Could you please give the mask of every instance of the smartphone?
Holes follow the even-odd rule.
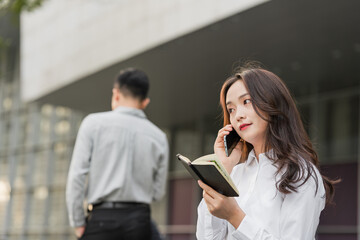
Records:
[[[232,151],[238,143],[239,142],[241,138],[240,137],[234,129],[229,133],[229,134],[224,136],[224,143],[226,156],[229,157]]]

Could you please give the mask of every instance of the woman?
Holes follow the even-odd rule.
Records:
[[[198,208],[197,239],[239,239],[243,240],[258,239],[285,239],[314,240],[320,214],[324,208],[326,202],[331,202],[334,194],[333,182],[319,173],[319,160],[305,131],[295,104],[287,88],[280,78],[273,73],[260,68],[249,67],[238,71],[231,77],[226,80],[222,87],[220,97],[224,118],[224,127],[219,130],[214,146],[215,153],[227,169],[239,191],[239,198],[225,197],[199,180],[199,184],[203,191],[203,199]],[[239,134],[241,140],[228,158],[225,154],[223,139],[233,129]]]

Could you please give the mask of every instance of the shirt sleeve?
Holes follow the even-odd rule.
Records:
[[[196,236],[198,240],[216,240],[225,239],[227,232],[227,222],[224,220],[216,217],[211,214],[208,210],[206,204],[202,198],[202,200],[198,207],[198,216],[197,223]]]
[[[92,126],[90,119],[87,116],[82,123],[79,129],[70,165],[67,182],[66,191],[66,200],[68,211],[70,225],[73,227],[85,226],[85,215],[83,205],[85,195],[86,181],[86,177],[89,171],[91,155],[93,144],[92,132],[94,131],[95,126]]]
[[[154,191],[153,200],[156,201],[160,200],[164,195],[165,193],[166,182],[168,170],[169,154],[169,149],[167,139],[165,135],[164,136],[164,143],[163,148],[159,157],[158,166],[157,172],[155,172],[154,179]]]
[[[325,205],[324,190],[320,186],[316,195],[315,194],[315,188],[311,183],[311,186],[298,188],[298,192],[287,194],[285,196],[280,215],[280,236],[276,237],[271,234],[267,229],[262,227],[261,224],[250,216],[246,216],[236,231],[232,234],[235,239],[244,240],[274,240],[279,239],[293,240],[314,239],[314,238],[319,221],[320,214]]]

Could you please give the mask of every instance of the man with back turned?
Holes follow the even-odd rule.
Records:
[[[113,239],[124,239],[128,240],[137,239],[149,239],[151,234],[150,203],[159,199],[164,195],[168,163],[168,144],[165,134],[157,127],[147,119],[143,111],[149,103],[147,96],[149,85],[148,77],[144,72],[134,69],[126,69],[119,74],[115,81],[112,92],[112,111],[90,114],[84,119],[80,127],[76,141],[70,166],[67,184],[66,195],[70,224],[75,229],[75,233],[78,238],[89,240],[98,239],[108,240]],[[85,197],[89,205],[88,215],[86,218],[83,208]]]

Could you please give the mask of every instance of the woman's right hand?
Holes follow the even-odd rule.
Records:
[[[205,202],[210,213],[215,216],[219,218],[227,220],[231,224],[232,224],[236,230],[243,220],[246,215],[240,207],[234,197],[227,197],[219,193],[204,183],[200,180],[198,180],[198,184],[203,190],[203,198]]]
[[[233,150],[229,157],[226,156],[225,149],[224,140],[224,136],[229,134],[233,129],[232,125],[230,124],[229,124],[219,130],[218,133],[217,137],[214,144],[214,152],[220,160],[228,172],[230,174],[234,166],[239,163],[241,155],[242,143],[240,140],[239,142]]]

